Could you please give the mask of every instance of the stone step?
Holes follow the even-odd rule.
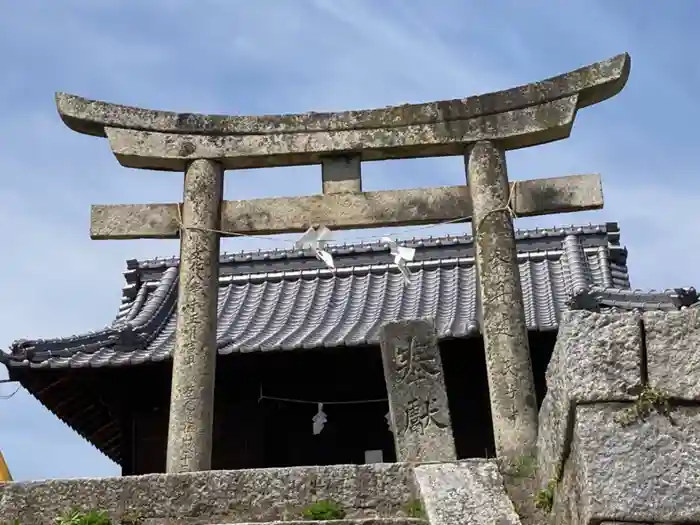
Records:
[[[429,525],[427,520],[416,518],[368,518],[352,519],[330,520],[301,520],[279,521],[252,521],[240,523],[241,522],[212,523],[206,520],[202,521],[202,518],[148,518],[141,521],[138,525]]]
[[[484,459],[473,459],[456,462],[425,464],[415,466],[415,475],[425,509],[425,514],[431,525],[451,525],[467,523],[471,525],[522,525],[512,502],[505,491],[503,478],[500,473],[496,461]]]
[[[331,500],[343,508],[347,520],[382,518],[408,518],[419,497],[411,465],[403,463],[385,464],[317,466],[204,472],[184,474],[160,474],[92,479],[74,479],[11,483],[0,486],[0,524],[18,519],[22,525],[53,525],[56,518],[72,508],[105,511],[115,520],[128,515],[134,522],[144,525],[202,525],[217,523],[231,523],[293,521],[303,520],[304,511],[312,504],[320,500]]]
[[[16,519],[23,525],[54,525],[55,519],[70,509],[106,511],[115,523],[147,525],[211,525],[218,524],[319,525],[318,521],[307,521],[303,514],[313,504],[323,500],[332,501],[345,511],[344,520],[333,520],[328,525],[427,525],[427,521],[411,518],[419,507],[431,525],[452,525],[463,523],[478,525],[520,525],[520,521],[506,492],[496,462],[491,460],[464,460],[455,462],[412,465],[406,463],[218,471],[171,475],[161,474],[114,478],[57,480],[0,484],[0,523],[11,523]]]
[[[375,518],[353,519],[321,520],[292,520],[286,521],[282,520],[267,522],[242,522],[210,523],[209,519],[195,518],[149,518],[121,521],[113,522],[122,524],[155,525],[430,525],[426,519],[416,518]]]
[[[354,519],[350,520],[346,519],[338,520],[302,520],[257,522],[237,523],[213,523],[210,525],[428,525],[427,520],[416,518],[366,518],[362,519]]]

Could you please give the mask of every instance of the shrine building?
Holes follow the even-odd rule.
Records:
[[[386,246],[380,243],[337,246],[331,250],[337,268],[333,271],[312,255],[291,251],[265,251],[221,256],[218,310],[218,354],[215,399],[213,469],[228,469],[395,461],[394,441],[387,420],[387,392],[379,343],[380,328],[384,322],[433,317],[439,339],[456,449],[458,458],[495,456],[483,343],[479,331],[479,314],[472,237],[460,236],[407,240],[416,250],[415,261],[408,263],[412,281],[406,285]],[[128,260],[122,302],[113,324],[99,331],[47,340],[23,340],[15,342],[8,353],[0,352],[0,361],[8,367],[11,380],[16,380],[54,414],[121,467],[124,475],[165,472],[172,350],[174,346],[178,259]],[[642,293],[630,288],[626,249],[621,246],[617,224],[600,225],[517,231],[518,258],[538,401],[545,396],[544,374],[555,342],[560,315],[567,309],[675,309],[698,302],[694,288]],[[315,433],[312,420],[321,407],[326,416],[325,424]]]

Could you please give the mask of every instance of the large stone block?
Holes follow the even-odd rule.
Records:
[[[668,417],[661,414],[654,414],[645,419],[626,424],[619,421],[631,404],[597,404],[577,407],[571,451],[555,495],[552,523],[567,525],[591,525],[602,521],[646,523],[700,523],[700,407],[676,407]]]
[[[427,521],[419,518],[405,518],[372,518],[350,519],[342,519],[332,520],[332,524],[327,521],[309,520],[280,521],[266,522],[265,525],[428,525]],[[261,525],[253,521],[248,523],[212,524],[213,525]]]
[[[141,517],[149,525],[185,525],[207,523],[252,522],[301,519],[304,508],[320,499],[332,499],[346,509],[348,518],[401,516],[417,494],[411,465],[398,464],[379,464],[199,472],[183,474],[160,474],[98,479],[79,479],[0,484],[0,524],[17,519],[23,525],[54,525],[54,519],[75,506],[83,510],[104,510],[115,520],[125,515]]]
[[[560,476],[572,423],[573,409],[577,404],[605,401],[631,400],[642,388],[642,348],[641,315],[631,312],[617,312],[600,314],[584,311],[572,311],[563,313],[555,348],[546,373],[547,393],[539,413],[538,460],[541,487]]]
[[[700,308],[693,307],[684,310],[671,312],[646,312],[643,317],[646,335],[647,362],[648,380],[650,385],[661,390],[671,397],[686,400],[700,400]]]
[[[599,524],[601,525],[652,525],[654,524],[639,523],[631,522],[611,521],[604,521]]]
[[[415,476],[430,525],[520,525],[520,520],[504,488],[504,481],[494,460],[467,460],[459,462],[424,464],[415,467]]]

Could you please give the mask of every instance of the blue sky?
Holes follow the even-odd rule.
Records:
[[[180,199],[182,176],[121,168],[104,140],[76,134],[62,125],[54,106],[54,91],[156,109],[209,113],[254,114],[357,109],[461,97],[501,89],[551,76],[627,51],[632,54],[632,72],[627,88],[614,99],[580,112],[569,140],[508,154],[509,172],[512,180],[595,172],[602,173],[607,207],[602,211],[517,221],[519,227],[614,221],[621,224],[623,243],[629,248],[632,285],[643,289],[700,285],[698,232],[700,221],[700,162],[695,152],[700,118],[700,66],[693,50],[700,49],[696,22],[700,17],[700,2],[572,2],[368,0],[258,0],[254,2],[154,0],[8,1],[0,2],[0,49],[4,49],[0,88],[0,331],[0,349],[20,338],[48,338],[97,329],[111,322],[119,303],[126,259],[177,254],[176,241],[90,241],[88,232],[90,203],[174,202]],[[0,447],[16,479],[117,475],[120,470],[21,389],[12,397],[0,400]],[[464,169],[460,157],[376,163],[363,167],[366,189],[388,189],[464,183]],[[317,193],[321,189],[320,167],[228,172],[225,197],[232,199]],[[287,246],[282,240],[225,240],[225,250]],[[417,231],[422,236],[463,231],[464,225]],[[2,383],[0,394],[7,396],[17,387]]]

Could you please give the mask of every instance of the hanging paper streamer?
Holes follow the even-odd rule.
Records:
[[[295,244],[295,249],[310,249],[318,259],[325,263],[330,268],[335,269],[332,255],[324,248],[331,239],[331,232],[326,226],[321,226],[317,229],[310,227]]]
[[[313,424],[313,434],[316,435],[320,434],[324,427],[327,420],[327,416],[323,410],[323,403],[318,403],[318,410],[316,415],[312,418]]]
[[[399,246],[397,242],[387,237],[383,237],[382,241],[389,245],[391,255],[394,255],[394,262],[403,276],[406,284],[410,284],[410,272],[406,265],[406,261],[413,261],[416,249],[403,246]]]
[[[324,405],[353,405],[375,403],[387,403],[387,398],[375,399],[366,399],[339,401],[330,401],[322,402],[309,400],[269,396],[264,394],[262,384],[260,384],[260,389],[258,401],[259,403],[265,400],[269,400],[288,403],[312,404],[317,406],[317,414],[312,418],[313,426],[313,434],[318,435],[323,431],[324,427],[328,420],[327,415],[323,410]],[[393,432],[389,413],[386,413],[385,420],[389,428],[389,430]]]

